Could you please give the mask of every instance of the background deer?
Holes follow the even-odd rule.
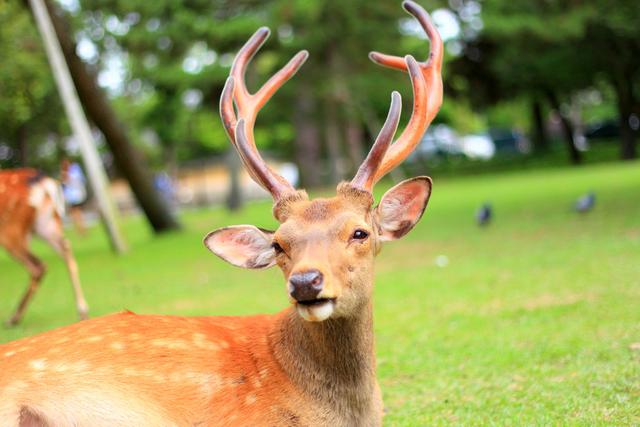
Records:
[[[37,290],[46,270],[46,265],[30,251],[29,244],[33,233],[45,240],[65,261],[74,291],[78,313],[81,319],[87,319],[88,308],[80,284],[77,266],[69,242],[64,238],[62,220],[65,209],[61,187],[57,181],[32,169],[0,170],[0,245],[6,248],[10,255],[25,266],[30,276],[29,285],[15,312],[7,321],[7,325],[16,325],[22,318],[29,303]]]
[[[247,224],[223,228],[206,235],[205,246],[231,264],[247,268],[265,268],[276,265],[283,271],[290,307],[275,315],[188,318],[125,313],[99,318],[0,346],[0,418],[10,425],[100,426],[129,425],[268,425],[369,426],[382,424],[382,397],[376,380],[372,313],[373,261],[383,242],[400,238],[412,229],[426,208],[432,184],[428,177],[411,178],[391,188],[374,208],[372,190],[374,183],[408,156],[439,109],[442,96],[441,68],[442,43],[426,12],[413,2],[404,2],[405,9],[419,20],[431,40],[431,56],[425,63],[418,63],[410,56],[400,58],[374,53],[370,57],[377,63],[408,71],[412,82],[414,102],[411,120],[397,141],[390,146],[399,121],[401,103],[399,93],[393,93],[388,117],[370,152],[351,182],[339,184],[336,197],[310,200],[305,192],[296,190],[267,166],[256,149],[252,128],[258,112],[278,88],[300,68],[308,53],[300,52],[255,94],[249,94],[243,79],[248,62],[268,36],[267,28],[259,29],[237,55],[221,97],[221,118],[232,142],[254,180],[270,192],[274,198],[273,213],[281,225],[274,233]]]

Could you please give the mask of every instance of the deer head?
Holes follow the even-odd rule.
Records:
[[[400,116],[401,102],[399,93],[393,91],[388,116],[367,157],[352,180],[338,185],[336,197],[310,200],[305,191],[298,191],[270,168],[258,153],[252,130],[258,112],[275,92],[301,67],[309,53],[300,51],[255,94],[249,93],[243,79],[247,64],[269,35],[268,28],[260,28],[237,54],[221,97],[220,108],[221,118],[228,135],[252,178],[274,197],[273,214],[280,224],[276,231],[269,231],[250,225],[229,226],[209,233],[203,242],[215,254],[234,265],[246,268],[267,268],[277,264],[284,274],[289,301],[304,320],[320,322],[332,317],[349,317],[370,301],[373,279],[373,261],[383,242],[400,238],[409,232],[422,216],[430,196],[432,184],[430,177],[422,176],[403,181],[387,191],[375,207],[372,192],[375,183],[404,160],[416,146],[441,105],[442,99],[441,65],[443,53],[442,42],[426,11],[412,1],[403,3],[404,8],[418,20],[431,41],[431,51],[428,60],[419,64],[410,54],[403,58],[372,52],[369,57],[376,63],[408,72],[413,88],[413,112],[408,124],[398,139],[392,144]]]

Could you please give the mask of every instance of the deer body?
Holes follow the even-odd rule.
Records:
[[[419,176],[402,182],[388,190],[374,207],[373,184],[410,154],[436,113],[442,100],[441,68],[443,45],[425,10],[408,0],[403,7],[417,18],[432,42],[430,59],[422,64],[409,56],[402,58],[374,53],[370,57],[380,64],[408,71],[413,86],[414,104],[411,119],[399,138],[391,146],[400,116],[400,95],[394,91],[387,120],[352,181],[339,184],[336,197],[311,200],[304,191],[298,191],[268,167],[257,151],[252,128],[258,112],[280,86],[296,72],[308,55],[301,51],[254,94],[249,93],[243,81],[246,65],[269,34],[267,28],[260,28],[238,53],[221,96],[220,111],[224,127],[253,179],[274,196],[273,214],[280,224],[277,230],[267,231],[248,224],[221,228],[206,235],[204,245],[227,262],[240,267],[258,269],[278,266],[283,273],[290,307],[274,316],[185,318],[165,316],[140,316],[128,313],[100,318],[0,346],[0,420],[9,420],[9,426],[246,426],[376,426],[382,423],[382,397],[376,380],[372,319],[373,263],[384,241],[397,240],[409,232],[421,218],[431,194],[431,179]]]
[[[371,325],[351,324],[311,324],[301,319],[291,308],[272,316],[183,318],[164,316],[147,316],[124,313],[94,319],[44,334],[0,346],[0,417],[3,426],[18,426],[30,417],[46,426],[218,426],[270,425],[275,426],[372,426],[380,424],[382,404],[375,378]],[[361,328],[369,329],[364,338]]]
[[[77,266],[69,243],[63,235],[62,217],[64,213],[64,202],[58,182],[32,169],[0,170],[0,246],[4,247],[12,257],[25,266],[30,275],[30,282],[26,292],[13,315],[8,321],[8,325],[15,325],[21,320],[29,302],[38,288],[46,269],[45,264],[29,250],[29,241],[32,234],[39,236],[53,248],[65,261],[75,294],[78,313],[81,318],[86,318],[88,308],[80,285]]]

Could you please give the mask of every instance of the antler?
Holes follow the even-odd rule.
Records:
[[[260,27],[237,54],[234,60],[230,73],[223,90],[220,101],[220,113],[223,124],[229,138],[239,154],[251,177],[260,185],[272,194],[274,200],[278,200],[285,194],[296,191],[292,185],[270,168],[259,154],[255,143],[253,130],[258,112],[281,86],[296,73],[308,57],[308,52],[304,50],[299,52],[282,68],[275,74],[254,94],[249,93],[244,78],[246,67],[252,58],[269,36],[270,32],[268,28]],[[234,107],[234,102],[237,109],[237,116]]]
[[[441,38],[437,30],[431,21],[428,14],[423,8],[413,1],[404,1],[403,5],[404,9],[418,20],[430,40],[431,46],[429,57],[426,61],[418,63],[411,55],[401,57],[388,55],[377,52],[371,52],[369,56],[371,60],[380,65],[405,71],[409,73],[413,89],[413,109],[411,117],[406,127],[395,143],[391,144],[388,150],[383,151],[377,147],[377,141],[352,182],[353,185],[363,185],[357,183],[364,182],[368,183],[366,189],[370,191],[372,186],[387,173],[401,163],[413,150],[418,143],[441,106],[443,89],[442,84],[441,71],[443,55],[443,46]],[[370,176],[363,180],[361,176],[361,171],[373,155],[374,150],[384,156],[381,160],[377,160],[375,170],[366,167]]]
[[[391,104],[387,118],[374,143],[368,155],[358,170],[355,176],[351,182],[351,185],[362,190],[371,191],[373,187],[375,175],[393,139],[399,122],[401,111],[401,97],[399,93],[395,91],[392,94]]]

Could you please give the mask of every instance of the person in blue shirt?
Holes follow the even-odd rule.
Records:
[[[67,159],[63,159],[61,167],[61,180],[63,189],[63,193],[70,217],[78,233],[82,235],[86,234],[86,226],[84,222],[83,211],[83,207],[88,200],[86,184],[86,179],[81,167],[77,162],[72,162]]]

